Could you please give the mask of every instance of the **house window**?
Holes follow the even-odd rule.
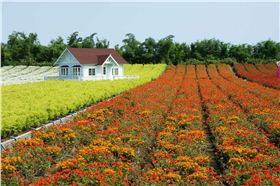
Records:
[[[61,67],[61,75],[64,76],[68,76],[68,67]]]
[[[73,67],[73,75],[76,76],[80,76],[80,67]]]
[[[89,76],[95,76],[96,75],[95,72],[95,68],[89,68]]]
[[[118,68],[113,68],[112,71],[112,75],[114,75],[118,76],[119,75],[119,71]]]
[[[103,75],[106,75],[106,67],[103,67]]]

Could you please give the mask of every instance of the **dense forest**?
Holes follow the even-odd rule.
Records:
[[[121,46],[116,45],[115,48],[129,63],[151,64],[161,63],[172,64],[188,63],[192,64],[201,63],[217,63],[221,62],[231,64],[238,62],[241,63],[270,63],[280,59],[280,43],[270,40],[260,42],[254,45],[245,44],[233,45],[235,44],[226,43],[216,39],[207,39],[194,42],[189,45],[185,43],[179,43],[174,41],[174,36],[170,35],[164,38],[157,40],[150,37],[145,39],[143,42],[137,40],[133,34],[129,33],[125,35],[125,37]],[[13,32],[8,38],[7,43],[1,43],[1,66],[12,65],[52,65],[61,53],[66,47],[85,48],[109,48],[109,41],[106,39],[101,39],[94,33],[84,38],[80,37],[78,32],[72,33],[67,39],[65,44],[63,37],[58,37],[50,42],[47,46],[41,45],[36,33],[32,33],[26,34],[22,32]]]

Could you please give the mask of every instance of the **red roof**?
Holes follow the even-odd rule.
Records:
[[[68,49],[80,63],[81,64],[91,64],[102,65],[108,57],[111,53],[111,55],[115,60],[118,64],[127,64],[126,60],[113,49],[111,48],[68,48]]]

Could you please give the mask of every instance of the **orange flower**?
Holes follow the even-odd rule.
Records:
[[[228,130],[228,128],[223,126],[219,126],[221,127],[217,127],[216,130],[218,133],[222,133]]]
[[[210,162],[210,161],[209,157],[204,155],[201,155],[194,158],[194,159],[197,163],[205,165],[206,164]]]
[[[21,157],[17,156],[18,157],[7,157],[2,160],[1,168],[1,172],[6,173],[12,173],[16,171],[17,170],[16,166],[17,168],[17,165],[21,165],[22,161]]]
[[[184,120],[180,120],[178,123],[179,126],[183,127],[190,126],[192,124],[190,120],[189,122],[189,119],[182,119]]]
[[[18,140],[16,143],[17,146],[26,146],[24,147],[29,146],[38,146],[43,145],[43,141],[39,138],[33,138],[29,139],[26,139]]]
[[[7,164],[2,164],[1,172],[3,173],[7,172],[5,173],[12,173],[16,171],[17,170],[15,166]]]
[[[201,130],[197,129],[193,129],[195,130],[188,131],[187,130],[185,134],[184,134],[186,138],[190,138],[194,140],[201,139],[205,138],[206,136],[205,132]]]
[[[61,148],[56,146],[50,146],[46,147],[46,149],[47,153],[52,154],[56,154],[60,152],[61,152]]]
[[[112,144],[108,141],[101,138],[97,138],[97,139],[92,140],[91,144],[97,146],[111,146]]]
[[[74,159],[69,159],[71,160],[66,160],[58,163],[55,167],[56,169],[61,170],[67,169],[69,168],[71,169],[77,167],[79,164],[78,160]]]
[[[179,156],[176,158],[176,162],[189,162],[193,160],[188,156]]]
[[[113,152],[118,154],[116,155],[121,155],[127,158],[134,158],[135,156],[135,152],[133,148],[127,147],[122,147],[115,145],[113,147],[112,145],[111,151]]]
[[[172,144],[168,142],[161,141],[161,146],[163,147],[168,151],[175,151],[180,149],[183,147],[180,145],[175,144],[177,145],[173,144]]]
[[[171,116],[169,116],[169,118],[168,116],[166,120],[170,122],[175,122],[176,120],[176,118]]]
[[[144,176],[145,180],[146,180],[151,183],[159,183],[161,180],[161,178],[164,173],[164,172],[161,167],[160,168],[156,168],[152,170],[148,170],[148,171],[144,173]]]
[[[238,166],[245,163],[245,160],[243,158],[239,157],[233,157],[231,158],[230,158],[228,163],[233,166]]]
[[[176,161],[175,166],[182,170],[190,172],[192,172],[199,166],[198,163],[190,161],[185,161],[187,162],[177,162]]]
[[[186,176],[186,181],[192,184],[196,184],[196,183],[201,181],[204,180],[208,180],[208,176],[204,173],[200,171],[196,171],[198,172],[195,172],[191,174]]]
[[[116,174],[116,171],[115,171],[111,169],[106,169],[102,172],[107,176],[112,176]]]
[[[232,124],[238,123],[237,122],[241,119],[239,117],[234,115],[235,116],[231,116],[227,121],[227,123]]]
[[[164,180],[170,183],[177,182],[181,180],[182,179],[180,175],[173,172],[169,172],[169,173],[164,175]]]
[[[166,137],[174,135],[170,132],[167,132],[163,131],[159,133],[159,137],[161,137],[159,138]]]

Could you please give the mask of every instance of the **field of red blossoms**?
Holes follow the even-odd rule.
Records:
[[[280,121],[279,90],[265,87],[257,83],[245,81],[233,75],[228,65],[179,65],[169,67],[162,76],[155,80],[126,92],[109,101],[100,102],[83,113],[75,117],[73,121],[33,132],[33,137],[28,140],[18,140],[12,149],[6,149],[2,154],[1,180],[3,185],[118,185],[249,185],[280,185]]]
[[[251,64],[235,64],[234,67],[238,75],[251,81],[253,81],[266,86],[278,89],[280,89],[280,80],[276,75],[276,65],[272,64],[259,64],[255,65]]]

